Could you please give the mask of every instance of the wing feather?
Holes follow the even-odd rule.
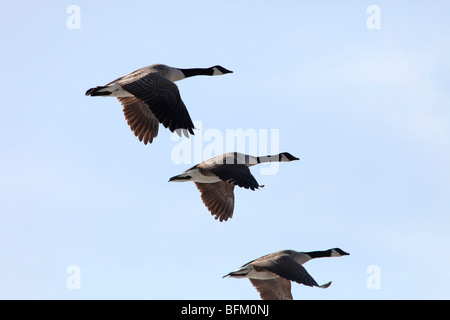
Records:
[[[177,85],[167,79],[158,72],[151,72],[147,73],[139,73],[137,79],[128,77],[116,81],[121,87],[146,104],[159,122],[165,127],[173,132],[177,129],[187,129],[189,133],[194,134],[193,130],[194,126],[187,109],[181,98]]]
[[[153,139],[158,135],[159,123],[155,116],[146,104],[141,101],[137,98],[133,97],[118,97],[119,102],[123,105],[123,111],[128,124],[131,129],[138,138],[146,144],[148,143],[152,143]]]
[[[320,287],[318,284],[307,271],[304,267],[295,261],[287,254],[281,254],[273,258],[264,260],[260,262],[255,262],[254,264],[278,275],[288,280],[296,282],[307,286],[311,286]]]
[[[211,213],[215,218],[221,221],[225,221],[232,217],[234,209],[234,185],[226,182],[204,183],[194,182],[201,193],[201,197],[205,205]]]
[[[249,279],[252,284],[256,289],[259,293],[262,300],[294,300],[291,291],[291,282],[288,280],[280,277],[280,278],[265,280],[253,279]]]
[[[254,177],[251,173],[247,165],[243,164],[219,164],[210,169],[210,172],[217,176],[222,180],[237,186],[253,190],[258,189],[260,186]]]

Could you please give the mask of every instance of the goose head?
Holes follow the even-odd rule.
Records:
[[[217,65],[212,67],[213,71],[213,76],[217,75],[221,75],[229,73],[233,73],[233,71],[231,71],[219,65]]]
[[[282,162],[288,162],[292,161],[299,160],[299,158],[295,157],[289,153],[288,152],[284,152],[279,154],[279,161]]]
[[[338,257],[346,255],[349,255],[349,253],[347,253],[341,249],[339,248],[336,248],[328,250],[330,251],[330,257]]]

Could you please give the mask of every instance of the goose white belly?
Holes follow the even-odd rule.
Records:
[[[191,181],[193,181],[201,183],[214,183],[222,181],[221,179],[214,175],[209,176],[201,174],[199,170],[197,168],[185,173],[191,176]]]
[[[111,94],[107,96],[112,97],[110,96],[117,97],[133,97],[133,95],[127,91],[122,88],[119,84],[115,83],[111,85],[102,89],[98,92],[106,91],[111,92]]]
[[[263,280],[266,280],[279,278],[280,277],[276,274],[269,271],[256,271],[252,266],[246,276],[248,278]]]

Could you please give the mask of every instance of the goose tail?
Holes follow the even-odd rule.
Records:
[[[250,271],[245,268],[240,269],[235,271],[233,271],[223,276],[222,278],[230,277],[233,278],[245,278],[249,272]]]
[[[86,91],[85,95],[88,96],[107,96],[112,94],[112,92],[108,90],[104,90],[108,88],[107,86],[98,86],[94,88],[90,88],[90,89]]]

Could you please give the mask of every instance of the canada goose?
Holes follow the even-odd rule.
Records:
[[[190,134],[194,134],[193,130],[194,126],[186,107],[182,100],[177,85],[173,82],[189,77],[201,75],[213,76],[226,74],[233,72],[217,65],[209,68],[201,68],[183,69],[171,67],[161,64],[155,64],[137,70],[125,76],[119,78],[103,86],[97,86],[86,91],[86,96],[105,96],[116,97],[122,105],[126,120],[131,129],[138,138],[146,144],[151,143],[158,133],[159,122],[174,133],[175,129],[180,136],[180,130],[188,137],[188,130]]]
[[[201,198],[208,209],[215,218],[222,221],[232,217],[234,208],[234,189],[235,185],[248,189],[254,190],[264,186],[258,184],[258,183],[248,168],[259,163],[272,162],[287,162],[299,159],[286,152],[275,155],[256,157],[236,152],[231,152],[217,156],[196,165],[179,175],[172,177],[169,181],[181,182],[194,181],[201,194]]]
[[[223,277],[242,278],[248,278],[259,293],[262,300],[292,300],[293,298],[291,291],[291,280],[307,286],[325,288],[331,286],[331,281],[323,285],[318,285],[316,281],[311,277],[302,265],[312,259],[324,257],[339,257],[349,254],[338,248],[323,251],[299,252],[292,250],[283,250],[263,256],[244,265],[239,270],[231,272]]]

